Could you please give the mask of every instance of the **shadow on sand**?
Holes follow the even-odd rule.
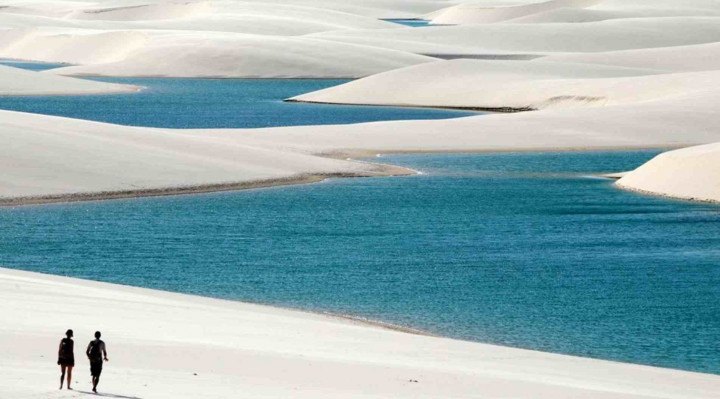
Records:
[[[108,393],[96,393],[89,391],[76,390],[76,392],[101,397],[113,398],[122,399],[142,399],[142,398],[134,396],[127,396]]]

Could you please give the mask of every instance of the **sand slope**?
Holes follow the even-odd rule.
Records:
[[[89,387],[88,365],[81,353],[96,329],[102,330],[111,360],[104,368],[99,392],[121,397],[166,398],[235,397],[239,392],[248,397],[334,398],[539,398],[642,398],[691,399],[712,398],[720,388],[719,376],[608,362],[408,334],[317,315],[239,303],[0,269],[0,350],[3,354],[0,396],[11,398],[62,398],[85,397]],[[57,343],[67,328],[74,328],[76,340],[75,392],[57,391],[54,385],[59,374],[55,361]]]
[[[557,54],[544,57],[543,61],[598,64],[634,68],[645,68],[666,71],[679,72],[720,70],[720,42],[705,44],[657,48],[595,53],[583,53]]]
[[[425,18],[429,19],[432,24],[472,24],[495,23],[560,9],[571,8],[582,8],[592,6],[602,2],[602,0],[550,0],[512,6],[490,7],[482,3],[477,4],[473,3],[464,3],[444,9],[428,14]]]
[[[242,136],[244,140],[252,140],[255,144],[311,153],[365,153],[409,151],[455,151],[609,149],[640,148],[668,148],[720,141],[720,131],[715,104],[720,100],[720,92],[710,89],[702,92],[627,105],[570,109],[552,109],[522,113],[486,115],[448,120],[381,122],[335,127],[331,126],[260,129],[245,131]],[[203,134],[226,137],[226,131],[202,131]]]
[[[141,88],[135,86],[106,83],[51,75],[0,65],[0,95],[41,95],[98,94],[132,92],[139,90]]]
[[[455,60],[436,62],[387,72],[315,92],[293,97],[294,101],[333,103],[415,106],[427,106],[498,109],[539,109],[563,107],[603,106],[651,100],[668,96],[675,96],[704,90],[720,81],[720,73],[715,71],[690,73],[664,74],[649,70],[607,67],[598,65],[561,63],[538,61],[525,62],[505,61]]]
[[[37,29],[26,32],[12,31],[0,34],[8,39],[0,47],[0,57],[83,64],[55,70],[51,73],[70,75],[205,77],[297,78],[302,77],[357,77],[434,60],[428,57],[398,51],[298,37],[268,36],[213,32],[198,33],[136,30],[104,32],[81,30],[63,30],[61,34],[49,29]]]
[[[191,190],[196,186],[229,185],[237,186],[246,183],[281,179],[285,181],[299,180],[306,181],[309,176],[344,175],[373,175],[386,172],[370,164],[350,162],[253,147],[241,142],[231,143],[221,140],[184,135],[167,130],[135,128],[30,114],[0,111],[0,167],[3,171],[0,181],[0,199],[24,197],[49,197],[73,194],[94,194],[106,192],[140,192],[170,188]]]
[[[35,27],[57,27],[108,30],[130,30],[143,29],[234,32],[275,35],[295,35],[339,29],[354,29],[401,28],[398,25],[365,16],[314,7],[306,7],[275,3],[274,4],[230,1],[196,1],[192,2],[164,2],[121,5],[114,3],[107,4],[79,3],[62,14],[44,15],[37,13],[25,13],[9,12],[5,9],[0,9],[0,20],[2,26],[22,28]]]
[[[280,78],[354,78],[434,60],[428,57],[391,50],[305,38],[265,36],[254,35],[205,33],[201,35],[185,34],[171,34],[151,35],[141,46],[126,54],[122,60],[106,63],[94,63],[57,69],[51,72],[66,75],[127,76],[206,77]],[[104,56],[103,51],[97,51],[100,56]]]
[[[678,1],[668,0],[651,2],[640,0],[547,0],[543,1],[524,2],[496,5],[484,1],[474,2],[467,2],[436,11],[425,16],[434,24],[480,24],[504,22],[517,23],[575,23],[599,21],[613,19],[669,17],[688,16],[720,16],[720,6],[712,0],[696,0]]]
[[[425,54],[507,54],[520,53],[543,54],[558,52],[597,52],[710,43],[720,41],[720,17],[673,17],[669,18],[651,18],[623,19],[577,24],[570,23],[554,24],[490,24],[430,27],[418,29],[385,30],[347,30],[313,34],[308,36],[349,43],[355,43]]]
[[[208,0],[204,1],[167,1],[149,0],[145,2],[130,1],[72,2],[14,2],[0,9],[0,57],[75,64],[80,65],[62,73],[85,75],[203,77],[296,78],[304,77],[335,78],[358,77],[428,61],[430,58],[406,52],[334,42],[328,42],[301,36],[310,33],[354,29],[406,29],[400,25],[380,20],[371,15],[381,10],[438,8],[433,1],[367,1],[345,10],[341,2],[294,2],[272,3],[253,1]]]
[[[48,62],[55,62],[73,64],[108,63],[122,60],[130,54],[148,43],[150,37],[147,33],[140,31],[114,31],[106,32],[93,30],[38,28],[28,29],[0,31],[0,57]]]
[[[623,188],[684,199],[720,202],[720,144],[715,143],[666,152],[661,154],[635,170],[624,175],[616,184]]]

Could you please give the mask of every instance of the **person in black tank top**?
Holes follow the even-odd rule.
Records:
[[[95,339],[89,343],[86,350],[86,354],[90,362],[90,367],[93,387],[92,391],[97,394],[97,386],[102,372],[103,360],[108,362],[106,347],[104,342],[100,340],[101,334],[98,330],[95,333]]]
[[[73,334],[73,330],[69,329],[66,332],[66,338],[64,338],[60,341],[58,353],[58,359],[57,364],[60,365],[61,370],[60,383],[60,389],[62,389],[67,369],[67,389],[71,390],[72,370],[74,366],[74,341],[72,340]]]

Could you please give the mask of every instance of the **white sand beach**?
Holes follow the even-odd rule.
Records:
[[[110,361],[105,365],[99,392],[121,398],[278,397],[309,398],[576,398],[711,399],[720,389],[720,376],[679,371],[544,353],[407,333],[338,318],[288,310],[10,270],[0,268],[0,350],[3,354],[0,396],[10,398],[84,398],[90,387],[88,365],[81,352],[96,329],[102,330]],[[58,374],[53,351],[66,328],[74,328],[76,345],[75,392],[53,390]]]

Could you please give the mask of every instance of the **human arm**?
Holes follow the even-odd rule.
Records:
[[[102,346],[102,350],[103,356],[105,361],[109,361],[108,357],[107,356],[106,346],[104,342],[103,342]]]

